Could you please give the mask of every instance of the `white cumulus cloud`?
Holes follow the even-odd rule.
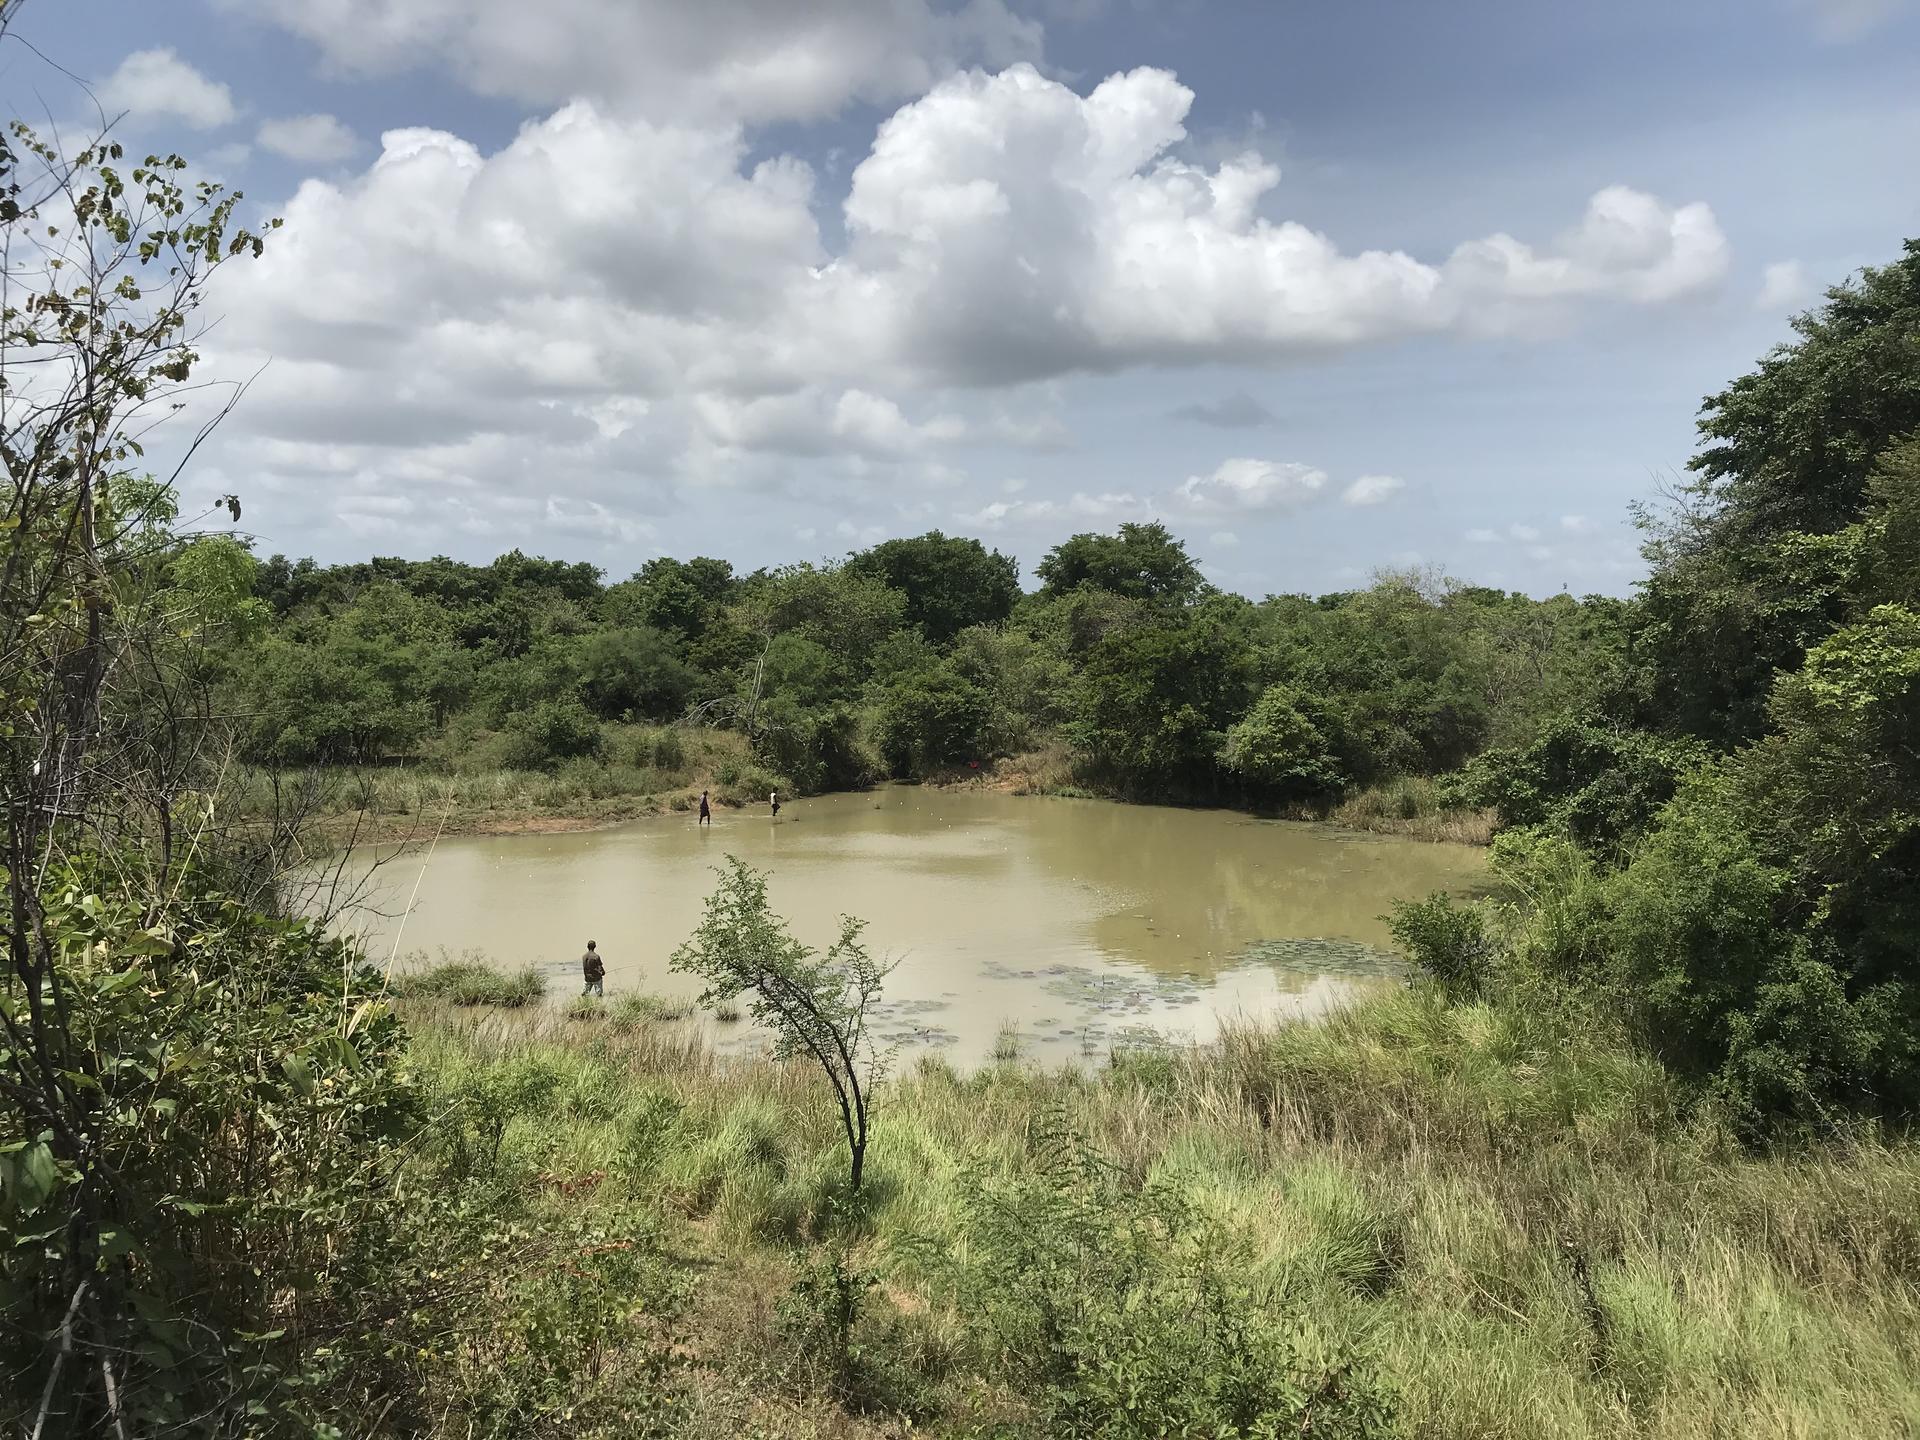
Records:
[[[277,24],[315,44],[332,68],[350,74],[391,74],[429,66],[449,73],[478,93],[545,105],[586,96],[662,118],[803,119],[829,115],[853,99],[882,102],[922,92],[948,70],[976,63],[997,67],[1041,54],[1042,28],[998,0],[968,0],[956,6],[920,0],[701,0],[423,0],[221,0],[229,9]]]
[[[100,102],[110,115],[124,110],[137,118],[172,119],[199,130],[214,129],[232,122],[237,112],[228,86],[207,77],[169,48],[156,48],[130,53],[99,87]]]
[[[579,100],[531,122],[493,153],[443,129],[393,129],[365,169],[301,184],[263,258],[223,274],[209,369],[232,377],[262,372],[214,448],[230,475],[255,475],[290,508],[321,506],[324,476],[435,489],[408,523],[508,534],[525,516],[507,502],[535,485],[569,495],[573,507],[546,522],[669,506],[682,483],[786,485],[795,456],[877,484],[948,484],[939,452],[962,443],[1057,448],[1068,440],[1036,381],[1148,365],[1277,364],[1313,351],[1440,332],[1495,332],[1531,307],[1675,299],[1715,280],[1725,247],[1705,205],[1672,206],[1630,190],[1604,190],[1569,234],[1537,250],[1502,236],[1461,247],[1435,264],[1389,250],[1350,254],[1297,223],[1268,219],[1279,171],[1252,153],[1208,168],[1177,158],[1193,93],[1163,70],[1116,74],[1085,95],[1022,65],[949,77],[887,118],[853,173],[836,242],[822,230],[814,170],[801,159],[761,151],[743,123],[648,118],[622,105]],[[1160,503],[1195,513],[1272,510],[1314,498],[1330,482],[1310,466],[1237,458],[1172,490]],[[1146,514],[1147,500],[1124,492],[999,504],[981,526],[1036,520],[1048,502],[1077,520]],[[314,13],[359,15],[361,0],[326,0]],[[1386,477],[1362,477],[1348,495],[1383,496]],[[452,26],[447,6],[408,11]]]
[[[270,119],[260,126],[255,140],[261,148],[295,161],[324,165],[335,164],[348,158],[359,148],[359,141],[349,126],[331,114],[318,113]]]
[[[1383,505],[1391,501],[1405,489],[1407,483],[1399,477],[1380,474],[1371,474],[1358,477],[1343,490],[1341,498],[1344,504],[1353,507],[1373,507]]]
[[[1324,471],[1303,464],[1274,462],[1248,458],[1232,458],[1223,462],[1208,476],[1190,476],[1176,489],[1175,500],[1196,512],[1259,511],[1296,506],[1316,498],[1329,482]]]
[[[1762,284],[1754,300],[1754,307],[1759,310],[1773,312],[1795,309],[1812,298],[1815,288],[1804,266],[1796,259],[1767,264],[1763,272]]]

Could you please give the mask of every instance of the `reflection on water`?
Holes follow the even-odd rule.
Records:
[[[903,787],[789,802],[776,822],[763,809],[719,812],[708,829],[679,814],[597,832],[442,840],[428,859],[411,852],[379,870],[375,904],[351,920],[383,958],[418,885],[399,940],[405,952],[480,951],[503,968],[532,963],[554,974],[554,994],[564,997],[577,982],[577,955],[591,937],[608,958],[607,989],[691,996],[699,986],[667,969],[667,957],[695,926],[717,862],[728,852],[769,873],[772,901],[804,941],[825,945],[842,911],[864,917],[873,948],[898,960],[880,1030],[905,1052],[936,1046],[961,1066],[985,1059],[1003,1025],[1019,1031],[1024,1053],[1049,1060],[1104,1053],[1119,1034],[1144,1024],[1182,1037],[1207,1038],[1223,1016],[1309,1013],[1393,970],[1382,915],[1394,899],[1473,887],[1483,877],[1481,852],[1227,813]]]

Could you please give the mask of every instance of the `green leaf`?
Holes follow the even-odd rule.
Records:
[[[58,1186],[58,1169],[50,1146],[43,1141],[35,1141],[13,1158],[7,1176],[8,1188],[18,1213],[27,1215],[38,1209]]]
[[[305,1097],[310,1097],[316,1092],[316,1084],[310,1067],[303,1056],[289,1055],[282,1059],[282,1069],[299,1093]]]
[[[96,995],[102,998],[109,997],[137,983],[142,977],[142,972],[135,967],[113,974],[103,979],[96,988]]]

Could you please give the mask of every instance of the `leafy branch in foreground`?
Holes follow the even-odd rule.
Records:
[[[672,968],[702,976],[709,984],[699,1003],[708,1007],[748,995],[752,1018],[773,1033],[778,1054],[810,1056],[825,1074],[834,1091],[850,1156],[850,1191],[859,1193],[869,1138],[872,1095],[883,1064],[868,1038],[867,1023],[891,967],[876,962],[861,939],[866,922],[843,915],[839,939],[822,954],[797,940],[768,905],[766,876],[729,855],[698,929],[672,956]]]

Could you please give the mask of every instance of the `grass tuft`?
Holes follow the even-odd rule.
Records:
[[[479,960],[471,958],[446,962],[425,970],[396,975],[391,982],[391,992],[400,998],[438,1000],[457,1006],[486,1006],[515,1009],[540,999],[546,992],[546,978],[530,965],[509,973],[494,969]]]

